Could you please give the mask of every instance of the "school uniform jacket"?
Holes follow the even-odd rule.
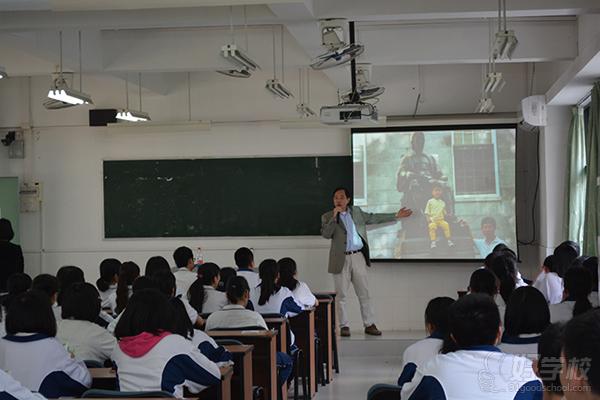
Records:
[[[269,314],[274,313],[279,314],[285,317],[292,317],[302,312],[302,308],[295,300],[292,292],[286,287],[279,288],[279,290],[272,294],[265,304],[261,305],[259,303],[260,293],[261,289],[259,285],[251,294],[251,298],[255,311],[261,314]]]
[[[297,286],[292,292],[293,296],[296,301],[303,309],[307,309],[315,306],[317,300],[306,283],[299,281]]]
[[[105,329],[94,323],[87,321],[69,319],[59,321],[57,325],[57,338],[78,360],[90,360],[97,361],[101,363],[109,359],[116,345],[116,340],[114,336]]]
[[[210,360],[220,366],[232,364],[232,354],[223,347],[217,344],[214,339],[209,336],[204,332],[200,330],[194,330],[194,334],[191,340],[194,346],[199,349],[201,353],[205,355]]]
[[[116,294],[117,284],[111,284],[107,290],[105,291],[99,291],[101,302],[101,307],[102,309],[106,309],[111,307],[111,302],[110,304],[109,298],[114,292]]]
[[[227,298],[225,293],[218,291],[213,287],[208,285],[204,285],[205,296],[202,308],[202,313],[212,313],[221,310],[228,302]]]
[[[516,336],[516,337],[504,335],[498,347],[502,352],[528,358],[533,361],[538,359],[538,343],[542,333],[537,333],[535,334],[524,334]]]
[[[483,399],[498,400],[517,400],[542,399],[542,384],[535,376],[531,365],[531,361],[525,358],[504,354],[497,348],[493,346],[476,346],[469,349],[436,356],[423,366],[419,366],[412,381],[403,385],[401,392],[401,400],[427,399],[434,400],[479,400]]]
[[[406,349],[403,355],[403,368],[400,376],[398,379],[398,385],[402,386],[406,383],[411,381],[415,374],[417,367],[425,365],[430,360],[439,354],[443,344],[443,336],[435,331],[428,337],[412,344]]]
[[[261,280],[258,273],[254,270],[249,268],[238,268],[237,272],[237,276],[241,276],[245,278],[247,281],[250,289],[250,293],[252,293],[256,288],[260,284]]]
[[[88,370],[83,362],[72,358],[61,343],[55,338],[43,334],[33,333],[22,333],[24,334],[8,335],[0,340],[0,369],[5,371],[30,390],[38,392],[48,398],[69,397],[78,397],[91,386],[92,380]]]
[[[550,323],[562,322],[566,322],[570,320],[573,316],[573,310],[575,305],[575,301],[567,300],[557,304],[553,304],[549,305],[550,317]]]
[[[18,382],[5,372],[0,369],[0,399],[5,400],[45,400],[44,396],[38,393],[33,393]]]
[[[260,327],[264,329],[268,329],[263,317],[258,312],[247,309],[240,305],[230,304],[224,307],[221,311],[214,312],[207,318],[205,328],[206,331],[221,329],[237,328]]]
[[[191,285],[196,281],[197,277],[197,273],[193,271],[188,270],[188,269],[184,267],[182,268],[178,268],[174,273],[176,281],[176,295],[179,296],[187,297],[187,293]]]
[[[557,304],[561,302],[563,297],[563,280],[556,273],[552,272],[541,272],[538,276],[534,282],[532,286],[539,290],[544,296],[549,304]]]
[[[119,388],[122,391],[147,391],[162,390],[171,393],[178,398],[183,398],[183,386],[187,387],[192,393],[198,393],[207,387],[219,384],[221,377],[219,367],[205,356],[188,340],[181,336],[165,332],[160,335],[155,335],[145,332],[136,336],[121,339],[113,354],[112,358],[116,365]]]

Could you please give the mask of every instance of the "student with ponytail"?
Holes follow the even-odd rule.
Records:
[[[297,280],[297,267],[296,262],[291,258],[287,257],[278,261],[278,264],[280,272],[280,285],[283,287],[287,287],[292,293],[297,303],[305,309],[314,307],[319,303],[306,283]]]
[[[99,292],[101,300],[101,308],[109,308],[110,304],[108,300],[111,294],[116,292],[121,262],[118,260],[113,258],[103,259],[99,266],[100,272],[100,277],[96,282],[96,286]]]
[[[502,253],[498,253],[493,259],[491,263],[491,269],[497,277],[499,281],[499,292],[500,296],[496,296],[496,302],[499,307],[505,307],[508,302],[510,297],[516,286],[516,263],[515,259],[507,254]]]
[[[592,288],[592,279],[589,271],[582,267],[571,267],[566,272],[563,279],[564,283],[563,301],[558,304],[554,304],[550,305],[550,309],[551,323],[560,322],[566,322],[573,317],[592,309],[592,305],[589,298]]]
[[[110,307],[114,314],[118,314],[122,312],[127,305],[128,301],[132,294],[132,288],[133,282],[140,276],[140,269],[137,264],[131,261],[123,263],[120,268],[118,285],[115,293],[109,297]]]
[[[273,259],[265,259],[259,266],[259,275],[261,282],[257,290],[251,293],[251,300],[256,311],[262,314],[277,313],[283,316],[294,316],[302,312],[302,308],[295,300],[292,292],[286,287],[281,287],[279,283],[280,276],[278,263]]]
[[[226,294],[217,290],[220,279],[220,269],[217,264],[208,262],[200,265],[197,272],[198,278],[190,287],[187,293],[187,298],[191,306],[199,313],[212,313],[221,310],[227,303]]]

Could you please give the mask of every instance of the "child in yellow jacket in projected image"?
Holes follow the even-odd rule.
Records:
[[[431,242],[431,249],[435,249],[437,246],[437,232],[438,228],[441,228],[447,241],[448,247],[452,247],[455,245],[451,240],[451,233],[449,224],[445,221],[446,211],[446,203],[441,199],[442,193],[442,188],[438,185],[434,185],[432,189],[432,198],[428,200],[424,213],[427,217],[428,223],[429,234]]]

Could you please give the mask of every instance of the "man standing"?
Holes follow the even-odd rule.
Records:
[[[321,220],[321,233],[324,238],[331,239],[331,243],[328,272],[333,274],[335,287],[337,295],[336,300],[339,306],[339,321],[341,329],[341,336],[350,336],[346,306],[346,300],[350,285],[352,283],[359,300],[363,322],[366,334],[380,336],[381,332],[376,328],[374,312],[370,300],[366,267],[370,265],[369,251],[366,228],[366,224],[377,224],[395,221],[400,218],[405,218],[412,214],[411,210],[403,208],[396,213],[388,213],[376,214],[363,212],[359,207],[349,206],[351,195],[348,189],[342,187],[334,190],[333,195],[334,209],[322,215]]]

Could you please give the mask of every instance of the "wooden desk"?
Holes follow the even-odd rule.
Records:
[[[264,318],[267,325],[269,329],[273,329],[278,332],[277,347],[277,351],[280,352],[287,353],[288,348],[287,333],[287,318],[280,317],[278,318]]]
[[[325,366],[325,382],[330,383],[333,379],[333,367],[334,363],[333,348],[333,335],[331,327],[332,323],[332,310],[333,298],[323,298],[319,299],[319,303],[315,311],[315,321],[316,331],[320,341],[319,353]],[[320,369],[323,366],[319,366]]]
[[[232,354],[234,363],[234,369],[232,381],[232,395],[234,399],[252,400],[253,396],[253,386],[252,381],[253,377],[252,364],[252,357],[254,346],[250,345],[226,345],[225,348]]]
[[[277,332],[268,330],[266,331],[253,331],[234,330],[230,331],[209,331],[206,333],[214,339],[235,339],[245,344],[254,346],[252,357],[253,384],[264,388],[266,400],[277,400],[277,387],[276,344]]]
[[[310,398],[314,397],[316,390],[315,352],[315,310],[306,310],[295,317],[289,319],[290,326],[295,336],[295,343],[302,351],[304,355],[304,369],[303,376],[308,378],[308,390]]]
[[[92,384],[91,388],[95,389],[112,390],[117,390],[117,380],[116,371],[111,368],[89,368],[90,374],[92,378]]]
[[[200,400],[231,400],[231,382],[234,370],[232,366],[226,366],[224,367],[220,367],[221,377],[221,384],[217,386],[213,386],[206,389],[197,394],[191,394],[190,392],[190,396],[196,396]]]
[[[314,294],[319,300],[324,297],[331,297],[333,300],[331,308],[332,317],[331,321],[332,325],[331,324],[333,343],[332,341],[333,357],[333,367],[337,374],[340,372],[339,364],[338,343],[337,327],[336,304],[336,297],[337,293],[334,291],[327,291],[323,292],[319,292]]]

